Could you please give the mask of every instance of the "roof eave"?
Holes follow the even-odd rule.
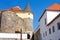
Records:
[[[40,20],[46,11],[56,11],[60,12],[60,10],[52,10],[46,9],[43,13],[41,17],[40,17],[38,21],[40,21]]]
[[[41,16],[38,21],[40,21],[40,20],[46,11],[46,9]]]

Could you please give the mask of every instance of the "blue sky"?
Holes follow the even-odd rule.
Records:
[[[39,24],[38,20],[42,14],[45,9],[55,3],[56,3],[60,4],[60,0],[0,0],[0,10],[4,10],[10,8],[17,6],[21,6],[19,7],[23,10],[28,2],[30,3],[31,9],[34,14],[34,31],[39,25]]]

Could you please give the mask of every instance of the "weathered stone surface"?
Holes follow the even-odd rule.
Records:
[[[20,32],[22,28],[22,33],[26,32],[25,31],[24,23],[22,18],[18,17],[17,18],[16,23],[17,21],[16,26],[16,30],[19,29],[20,29]]]
[[[33,20],[29,18],[25,18],[24,20],[25,30],[28,31],[33,31]]]
[[[29,18],[25,18],[24,21],[25,32],[28,34],[30,34],[30,39],[32,37],[33,29],[33,19]]]
[[[2,32],[13,33],[15,32],[16,20],[16,14],[14,12],[10,11],[6,11],[2,13],[1,24],[1,30]]]

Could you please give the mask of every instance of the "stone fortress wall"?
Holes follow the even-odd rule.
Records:
[[[29,18],[25,18],[23,19],[17,15],[16,14],[15,12],[11,11],[5,11],[0,13],[1,14],[0,17],[1,22],[0,23],[0,32],[5,33],[15,33],[15,31],[20,31],[21,32],[20,28],[21,29],[22,27],[22,33],[25,33],[30,34],[31,37],[30,38],[32,37],[33,27],[33,19]],[[17,40],[15,39],[5,39],[8,40]],[[3,40],[5,40],[4,38]],[[25,39],[24,38],[24,40],[25,40]]]

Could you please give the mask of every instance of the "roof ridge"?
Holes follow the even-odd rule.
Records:
[[[60,10],[60,4],[54,3],[53,5],[45,9],[50,10]]]
[[[22,9],[18,6],[10,8],[8,10],[16,11],[20,11]]]
[[[20,10],[22,9],[18,6],[12,8],[19,8]]]

